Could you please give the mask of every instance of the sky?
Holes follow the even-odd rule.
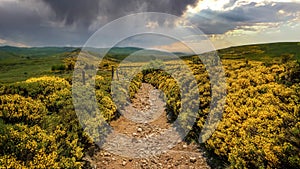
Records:
[[[158,12],[165,13],[177,16],[179,20],[171,20],[170,29],[174,29],[178,24],[188,22],[203,32],[201,35],[193,37],[194,43],[204,43],[203,38],[198,37],[205,35],[207,38],[205,44],[208,40],[217,49],[240,45],[261,43],[280,42],[300,42],[300,0],[194,0],[0,0],[0,46],[7,45],[23,47],[42,46],[83,46],[90,37],[98,30],[102,27],[115,20],[126,15],[144,12]],[[150,48],[156,48],[171,51],[184,51],[182,43],[172,40],[159,40],[157,36],[149,36],[142,38],[139,36],[127,39],[128,43],[120,43],[126,45]],[[152,18],[145,26],[155,29],[159,29],[161,22]],[[104,43],[97,47],[105,47]],[[105,37],[109,42],[110,36]],[[138,20],[135,22],[142,22]]]

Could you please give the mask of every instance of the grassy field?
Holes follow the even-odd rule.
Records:
[[[224,59],[245,59],[261,61],[278,61],[280,60],[282,55],[290,54],[295,59],[300,60],[300,43],[298,42],[286,42],[284,43],[274,43],[264,44],[248,45],[244,46],[232,47],[224,49],[219,50],[218,52],[221,58]]]
[[[0,83],[11,83],[24,80],[30,77],[36,77],[44,75],[54,75],[64,77],[71,77],[71,72],[59,72],[51,71],[51,67],[55,65],[59,65],[63,64],[63,60],[71,55],[74,55],[74,51],[78,53],[78,49],[70,47],[52,47],[30,48],[22,48],[3,46],[5,47],[0,47]],[[300,60],[300,42],[291,42],[289,43],[280,43],[262,44],[232,47],[219,50],[218,53],[221,59],[237,59],[261,61],[271,63],[279,63],[283,55],[289,55],[295,59]],[[106,57],[104,62],[109,62],[109,65],[119,62],[131,53],[138,52],[142,49],[138,48],[133,48],[113,48]],[[151,54],[156,56],[157,55],[161,56],[165,53],[157,51],[150,51],[141,54],[140,62],[151,59]],[[101,53],[104,49],[98,49]],[[93,52],[97,51],[93,48]]]
[[[63,60],[70,52],[74,50],[74,48],[62,48],[56,47],[34,48],[25,48],[9,47],[0,47],[0,83],[10,83],[27,79],[30,77],[35,77],[43,75],[53,74],[55,72],[51,72],[51,67],[54,65],[63,64]]]

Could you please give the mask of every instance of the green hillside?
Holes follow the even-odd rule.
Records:
[[[30,77],[34,77],[58,73],[50,71],[53,65],[63,65],[63,59],[67,57],[73,57],[77,55],[80,50],[79,48],[69,47],[43,47],[23,48],[7,46],[2,46],[0,49],[0,83],[8,83],[25,80]],[[300,42],[285,42],[283,43],[277,43],[263,44],[249,45],[234,47],[218,50],[218,53],[221,59],[244,59],[268,62],[280,62],[283,56],[287,55],[299,60],[300,60]],[[169,54],[165,52],[152,50],[143,50],[142,48],[130,47],[116,47],[109,50],[109,51],[105,58],[115,62],[119,62],[128,56],[134,53],[139,53],[128,61],[138,62],[149,61],[147,60],[158,58],[162,60],[167,60]],[[108,49],[104,48],[87,48],[88,51],[92,53],[102,53]],[[70,71],[58,74],[61,76],[71,76]],[[189,58],[189,56],[182,57],[185,53],[173,53],[184,58]]]
[[[58,54],[65,52],[70,52],[77,48],[71,47],[40,47],[24,48],[8,46],[1,46],[0,49],[0,58],[1,60],[13,57],[29,58],[44,57],[50,56]]]
[[[259,44],[252,45],[249,45],[233,47],[228,48],[224,49],[218,50],[219,56],[223,59],[245,59],[263,61],[269,61],[276,60],[280,59],[282,55],[290,54],[292,55],[294,59],[296,59],[300,60],[300,42],[284,42],[280,43]]]
[[[51,73],[51,68],[53,65],[62,64],[63,62],[63,58],[67,56],[67,55],[76,48],[64,47],[46,47],[36,48],[38,47],[32,48],[21,48],[8,46],[0,47],[0,83],[7,83],[24,80],[30,77],[34,77]]]

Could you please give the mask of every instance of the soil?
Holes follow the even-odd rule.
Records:
[[[118,118],[110,123],[111,127],[115,130],[106,138],[106,142],[92,157],[86,156],[85,159],[90,162],[93,168],[106,169],[117,169],[121,168],[128,169],[188,169],[211,168],[207,163],[208,159],[204,156],[205,152],[198,148],[197,143],[187,143],[182,140],[178,133],[173,129],[172,124],[168,122],[167,114],[165,110],[165,103],[163,93],[155,88],[151,85],[146,83],[142,83],[141,87],[132,100],[132,104],[127,106],[121,111],[122,115]]]

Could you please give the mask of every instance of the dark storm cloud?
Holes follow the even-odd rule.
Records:
[[[82,45],[89,36],[91,34],[81,28],[77,28],[67,27],[60,23],[53,20],[52,11],[43,3],[41,1],[29,0],[24,1],[20,0],[10,1],[0,2],[0,40],[19,43],[23,43],[30,46],[49,46],[74,45]],[[12,45],[8,43],[7,45]]]
[[[43,23],[43,18],[38,15],[37,11],[32,10],[28,10],[28,8],[19,6],[14,3],[6,3],[5,5],[1,6],[0,7],[0,38],[6,39],[10,39],[16,41],[21,41],[26,39],[26,35],[29,34],[31,35],[31,32],[35,32],[35,35],[39,30],[33,29],[38,25]],[[30,39],[28,40],[30,40],[34,37],[30,37]]]
[[[255,6],[258,4],[253,2],[252,3],[231,9],[232,10],[215,11],[210,9],[206,9],[201,11],[197,14],[190,18],[189,19],[198,26],[204,33],[209,34],[222,34],[228,31],[232,30],[241,26],[252,26],[258,23],[277,23],[286,21],[294,18],[297,16],[289,15],[282,15],[278,13],[279,10],[283,10],[287,13],[297,13],[300,9],[300,3],[276,3],[275,5],[270,3],[263,6]],[[233,2],[230,3],[233,4]]]
[[[188,5],[193,5],[198,0],[42,0],[49,5],[55,14],[55,18],[59,20],[64,21],[67,25],[74,24],[74,23],[78,25],[83,24],[87,26],[90,24],[99,16],[106,18],[105,22],[108,22],[123,16],[126,15],[137,12],[162,12],[176,15],[180,16],[185,10]]]
[[[90,24],[90,21],[94,19],[98,15],[99,9],[99,1],[95,0],[43,0],[46,4],[50,6],[53,11],[55,19],[57,19],[65,22],[67,25],[72,24],[79,21],[83,23],[84,24]]]
[[[121,0],[14,0],[0,2],[0,39],[18,42],[23,42],[31,46],[42,45],[64,45],[68,44],[75,45],[82,45],[94,31],[109,22],[122,16],[138,12],[144,12],[148,11],[155,12],[162,12],[177,15],[181,15],[185,10],[188,5],[192,5],[197,1],[195,0]],[[91,25],[95,26],[90,29]]]
[[[22,42],[32,46],[51,45],[83,45],[93,32],[107,23],[122,16],[138,12],[161,12],[181,16],[185,11],[188,5],[193,5],[197,3],[197,0],[20,0],[0,1],[0,41],[6,41]],[[268,3],[262,6],[257,6],[256,2],[245,5],[228,10],[222,11],[217,11],[209,9],[202,10],[197,14],[185,19],[189,19],[195,24],[206,34],[222,34],[228,31],[247,25],[251,26],[257,23],[271,22],[275,23],[293,19],[298,16],[292,15],[300,11],[300,3]],[[235,4],[236,0],[231,0],[225,7],[231,8]],[[284,10],[288,14],[279,15],[277,11]]]

